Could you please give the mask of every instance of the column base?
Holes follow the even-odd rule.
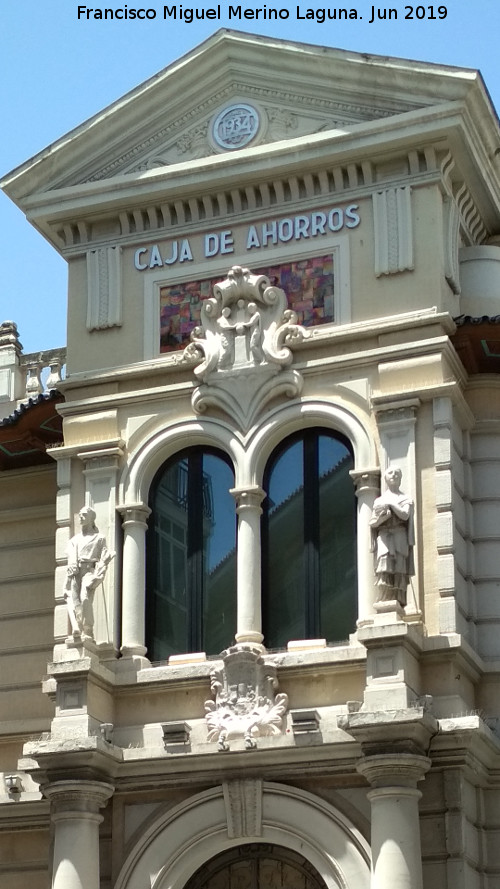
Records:
[[[249,643],[253,644],[262,645],[264,637],[262,633],[257,632],[253,631],[244,631],[241,633],[237,633],[235,637],[236,643]]]
[[[125,645],[120,648],[121,658],[141,658],[147,660],[145,657],[147,653],[147,647],[140,645],[131,646],[133,645]]]

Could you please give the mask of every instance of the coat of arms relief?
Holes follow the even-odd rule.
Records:
[[[263,404],[280,393],[292,398],[300,393],[303,380],[297,371],[289,369],[292,359],[291,346],[304,339],[305,331],[297,322],[297,314],[288,308],[285,292],[272,284],[266,275],[253,274],[246,268],[235,266],[228,273],[227,278],[213,287],[213,296],[204,302],[201,313],[201,326],[194,329],[191,336],[192,342],[184,351],[184,360],[198,363],[194,372],[200,383],[193,395],[192,403],[196,413],[204,412],[209,405],[230,414],[246,432],[254,417]]]
[[[214,670],[211,676],[211,690],[216,700],[208,700],[205,704],[208,741],[218,741],[218,751],[228,751],[232,739],[244,739],[245,749],[254,749],[257,745],[257,738],[281,734],[284,716],[288,705],[288,698],[286,694],[277,692],[278,685],[275,666],[265,661],[261,649],[249,645],[239,644],[223,652],[223,668]]]

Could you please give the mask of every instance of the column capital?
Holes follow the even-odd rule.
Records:
[[[365,469],[351,470],[349,474],[354,484],[356,496],[358,497],[371,493],[378,495],[380,491],[380,482],[381,472],[380,468],[367,468]]]
[[[53,804],[56,816],[67,818],[73,816],[81,817],[88,815],[97,815],[100,808],[104,807],[114,792],[114,786],[105,782],[84,780],[79,781],[69,780],[60,780],[45,785],[41,788],[45,797]]]
[[[415,790],[417,782],[423,779],[426,773],[431,768],[431,760],[427,757],[422,755],[405,753],[389,753],[363,757],[356,765],[357,771],[367,779],[374,789],[389,789],[394,787]]]
[[[237,487],[230,489],[230,493],[234,498],[236,502],[236,510],[238,514],[244,510],[258,510],[259,516],[262,512],[261,505],[267,493],[258,485],[250,485],[243,487]]]
[[[125,504],[117,507],[117,511],[122,515],[122,527],[125,528],[134,525],[138,525],[147,528],[147,521],[152,511],[148,506],[142,503],[134,503],[130,504]]]
[[[417,397],[410,397],[403,399],[394,399],[393,395],[388,398],[383,395],[372,397],[372,404],[376,415],[377,423],[402,423],[415,422],[418,409],[422,401]]]

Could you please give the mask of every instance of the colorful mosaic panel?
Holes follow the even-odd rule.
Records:
[[[299,323],[305,327],[334,322],[334,271],[332,254],[325,256],[317,257],[279,264],[255,270],[255,273],[264,273],[269,277],[272,283],[282,288],[286,293],[289,307],[297,313]],[[217,278],[181,283],[162,287],[160,291],[160,352],[167,352],[182,348],[188,343],[191,330],[199,324],[202,300],[211,296],[213,285],[220,280],[220,274]]]

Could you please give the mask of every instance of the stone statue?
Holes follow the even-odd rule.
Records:
[[[249,349],[252,360],[257,364],[264,360],[264,355],[261,342],[262,341],[261,324],[261,317],[255,302],[248,302],[248,311],[250,315],[249,320],[244,324],[249,333]]]
[[[219,369],[233,366],[235,355],[235,337],[237,330],[237,325],[230,321],[231,315],[231,311],[230,307],[225,307],[222,311],[221,315],[217,321],[217,323],[220,333],[220,354],[218,362]]]
[[[407,589],[410,577],[414,575],[413,549],[414,541],[413,501],[400,490],[402,475],[400,467],[388,467],[384,476],[388,489],[375,500],[370,521],[372,537],[372,548],[375,558],[376,587],[378,592],[377,601],[397,600],[403,607],[406,603]]]
[[[108,551],[105,538],[100,535],[95,524],[96,513],[89,507],[83,507],[79,513],[81,531],[70,539],[68,546],[67,577],[65,592],[70,620],[74,636],[80,636],[84,639],[93,639],[93,628],[94,622],[93,605],[94,591],[103,582],[109,563],[115,554]]]

